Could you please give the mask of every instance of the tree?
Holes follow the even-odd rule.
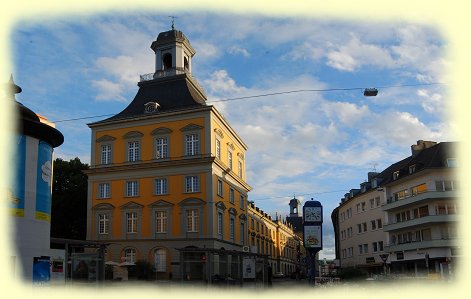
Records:
[[[89,165],[81,163],[79,158],[72,159],[68,162],[58,158],[54,160],[53,175],[53,184],[51,214],[51,237],[60,238],[85,240],[86,236],[87,198],[87,177],[82,170],[89,169]]]

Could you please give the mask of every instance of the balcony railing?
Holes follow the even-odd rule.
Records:
[[[386,232],[392,232],[392,231],[404,229],[408,227],[416,227],[422,225],[434,223],[454,222],[458,222],[458,215],[454,214],[445,214],[443,215],[431,215],[413,219],[405,221],[386,224],[383,225],[383,231]]]
[[[433,239],[435,240],[420,241],[416,241],[406,242],[398,244],[398,243],[394,244],[392,243],[384,246],[385,252],[405,251],[412,250],[418,250],[428,248],[451,247],[455,246],[459,243],[459,239]]]
[[[383,210],[388,211],[386,210],[391,210],[397,208],[401,208],[407,205],[415,204],[425,200],[431,199],[435,199],[456,198],[457,196],[457,191],[429,191],[399,199],[392,197],[387,200],[387,204],[383,206]]]
[[[179,67],[178,68],[174,68],[163,70],[159,70],[154,73],[151,73],[140,75],[140,82],[152,81],[152,80],[169,77],[178,75],[187,74],[190,80],[199,90],[205,94],[205,90],[204,89],[198,82],[196,78],[192,77],[191,73],[186,69]]]

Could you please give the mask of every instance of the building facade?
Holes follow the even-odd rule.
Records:
[[[269,215],[254,205],[254,203],[249,203],[248,208],[248,238],[249,251],[264,255],[268,255],[268,262],[272,269],[273,273],[282,273],[287,276],[296,273],[305,272],[304,265],[301,260],[305,257],[305,251],[303,246],[302,237],[297,234],[291,224],[276,217],[274,219]]]
[[[151,263],[158,277],[165,278],[180,276],[180,258],[178,249],[191,247],[220,249],[241,251],[248,242],[247,229],[247,195],[251,188],[245,180],[245,157],[247,146],[214,106],[206,105],[206,97],[203,90],[191,74],[192,58],[195,52],[185,35],[180,31],[173,29],[159,34],[151,46],[156,58],[154,73],[141,76],[138,92],[132,102],[121,112],[110,118],[89,124],[91,131],[91,166],[87,173],[89,179],[88,192],[87,240],[97,240],[109,243],[105,259],[114,262],[145,260]]]
[[[419,140],[416,144],[411,146],[412,155],[390,166],[379,174],[369,174],[369,180],[361,185],[361,189],[352,189],[342,200],[339,206],[332,213],[336,239],[336,256],[341,262],[341,267],[366,267],[369,273],[381,273],[380,263],[387,262],[387,274],[414,276],[427,276],[432,275],[447,277],[453,273],[460,256],[460,239],[458,229],[459,209],[456,172],[457,162],[455,150],[456,144],[449,142],[439,143]]]
[[[453,273],[458,263],[460,255],[460,240],[458,228],[460,209],[458,199],[458,184],[456,174],[457,162],[454,143],[445,142],[439,143],[423,141],[419,141],[416,145],[411,146],[413,155],[395,164],[384,171],[382,176],[385,196],[387,200],[383,208],[385,212],[386,221],[383,229],[387,235],[387,243],[384,250],[388,253],[392,273],[420,276],[435,274],[446,278]]]
[[[381,273],[383,270],[383,263],[379,254],[384,254],[384,246],[386,243],[386,237],[383,231],[384,213],[381,208],[384,202],[384,193],[377,190],[377,181],[373,178],[378,173],[368,173],[368,180],[360,185],[360,189],[352,189],[341,199],[341,203],[338,209],[338,233],[340,266],[343,268],[350,267],[362,267],[367,273]]]

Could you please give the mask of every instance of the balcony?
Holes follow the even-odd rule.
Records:
[[[447,215],[431,215],[396,223],[387,224],[383,225],[383,231],[386,232],[393,232],[393,231],[405,229],[409,227],[417,227],[423,225],[438,223],[453,222],[459,222],[459,216],[455,214],[449,214]]]
[[[386,211],[403,208],[410,205],[418,204],[428,200],[440,199],[453,198],[457,198],[457,191],[430,191],[410,196],[403,199],[398,199],[392,198],[388,199],[387,204],[383,206],[383,210]]]
[[[415,242],[411,242],[399,244],[389,244],[384,247],[385,252],[391,252],[402,251],[419,250],[429,248],[452,247],[456,246],[459,240],[457,239],[437,239],[433,240]]]

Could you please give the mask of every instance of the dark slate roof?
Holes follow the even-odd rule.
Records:
[[[170,43],[178,42],[187,43],[187,44],[191,49],[194,52],[193,48],[190,46],[189,41],[183,33],[183,32],[178,30],[172,29],[172,30],[164,32],[159,33],[159,34],[156,40],[151,44],[151,48],[155,51],[156,47]]]
[[[194,83],[187,73],[141,82],[138,83],[139,89],[136,95],[130,104],[121,112],[107,119],[92,124],[95,124],[122,119],[154,115],[157,113],[189,108],[205,106],[206,98],[204,94]],[[157,102],[160,106],[159,111],[152,113],[145,113],[144,108],[147,102]]]
[[[393,173],[399,170],[399,176],[398,180],[412,174],[409,173],[409,167],[415,165],[415,173],[419,172],[426,169],[437,168],[443,168],[447,167],[446,162],[446,158],[456,158],[455,148],[457,143],[451,142],[441,142],[431,147],[424,149],[419,152],[391,165],[376,176],[382,179],[379,185],[385,185],[393,181]]]

